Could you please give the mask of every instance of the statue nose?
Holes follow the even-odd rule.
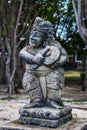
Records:
[[[31,38],[29,39],[33,40],[34,39],[34,35],[33,35],[29,37]]]

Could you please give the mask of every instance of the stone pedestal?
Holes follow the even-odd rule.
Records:
[[[67,106],[69,107],[65,107],[61,109],[56,109],[48,107],[34,108],[24,109],[20,109],[20,115],[19,122],[23,124],[30,125],[36,125],[46,127],[56,128],[57,127],[64,124],[72,119],[71,108],[72,107]]]

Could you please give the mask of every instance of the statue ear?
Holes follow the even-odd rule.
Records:
[[[34,28],[38,27],[41,22],[43,22],[43,19],[39,17],[36,17],[36,18],[33,25]]]

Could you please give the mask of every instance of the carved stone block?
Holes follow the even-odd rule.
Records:
[[[21,115],[19,119],[19,122],[23,124],[30,125],[37,125],[45,127],[48,127],[55,128],[59,126],[64,124],[72,119],[71,109],[72,111],[71,107],[67,106],[69,107],[65,107],[61,109],[56,109],[48,107],[34,108],[24,109],[20,109],[20,115]]]

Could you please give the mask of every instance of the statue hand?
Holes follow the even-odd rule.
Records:
[[[33,61],[34,59],[34,62],[38,64],[42,64],[44,60],[44,57],[39,53],[35,55]]]
[[[49,57],[51,55],[51,51],[49,50],[46,55],[46,57]]]

